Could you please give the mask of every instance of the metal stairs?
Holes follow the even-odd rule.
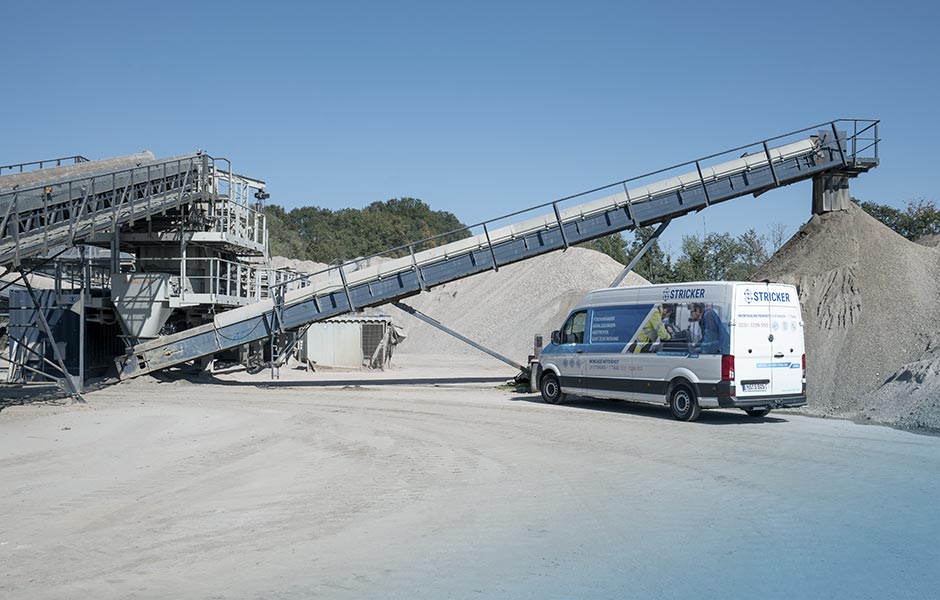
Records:
[[[774,188],[825,175],[837,174],[855,176],[877,166],[878,120],[844,119],[814,126],[643,175],[481,223],[482,234],[439,246],[433,244],[449,233],[389,251],[399,258],[359,269],[352,261],[310,276],[310,286],[287,291],[251,305],[217,314],[211,323],[142,343],[116,360],[120,376],[127,379],[263,339],[284,331],[349,312],[399,300],[438,285],[624,230],[659,223],[737,197],[761,194]],[[491,231],[491,224],[531,211],[552,211]],[[679,169],[687,171],[643,185],[639,182]],[[432,247],[415,253],[422,244]],[[730,160],[726,159],[745,150],[744,154]]]

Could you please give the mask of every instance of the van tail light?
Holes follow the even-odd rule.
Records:
[[[734,364],[734,355],[722,355],[721,360],[721,379],[725,381],[732,381],[735,379]]]
[[[806,356],[804,352],[801,359],[802,369],[802,394],[806,395]]]

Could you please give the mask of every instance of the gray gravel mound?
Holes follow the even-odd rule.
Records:
[[[940,412],[937,401],[936,362],[930,349],[940,346],[940,250],[908,241],[853,204],[849,210],[814,216],[754,277],[797,285],[804,315],[807,350],[808,413],[859,419],[907,428],[940,429]],[[911,385],[920,386],[915,394]]]
[[[442,285],[418,296],[406,299],[405,302],[462,334],[516,361],[524,364],[532,349],[534,335],[542,334],[547,345],[552,330],[556,329],[574,306],[588,291],[606,287],[624,269],[622,265],[605,254],[585,248],[570,248],[563,252],[554,252],[451,283]],[[404,325],[408,336],[397,351],[414,354],[471,354],[479,351],[391,306],[381,308]],[[621,285],[643,285],[649,282],[632,272]]]
[[[937,248],[940,248],[940,235],[936,234],[928,234],[917,239],[915,242],[921,245]]]
[[[852,417],[856,420],[867,420],[888,424],[903,429],[922,430],[940,434],[940,356],[940,352],[935,352],[927,358],[903,365],[887,379],[883,385],[860,399],[858,413]]]
[[[294,259],[278,256],[273,256],[270,261],[272,267],[278,269],[287,268],[310,274],[316,273],[327,268],[326,264],[309,261]]]

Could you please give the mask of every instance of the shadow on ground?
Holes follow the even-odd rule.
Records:
[[[270,379],[259,374],[255,380],[239,381],[220,378],[208,372],[194,373],[167,370],[148,374],[151,378],[161,383],[187,382],[194,384],[210,384],[223,386],[273,388],[287,388],[361,387],[407,385],[451,385],[473,383],[484,383],[501,384],[511,378],[505,376],[495,377],[476,376],[464,377],[446,377],[446,376],[366,378],[336,378],[308,380],[281,379]]]
[[[50,383],[38,383],[34,384],[0,384],[0,411],[15,406],[21,406],[33,404],[53,404],[66,405],[72,403],[68,393],[62,390],[58,385]]]
[[[628,414],[656,419],[675,420],[667,406],[637,402],[596,399],[574,396],[570,396],[561,406],[601,412]],[[773,413],[767,416],[758,418],[748,416],[742,411],[727,412],[727,411],[703,410],[700,417],[694,422],[709,425],[754,424],[766,424],[783,423],[788,421]],[[510,400],[520,402],[544,403],[538,394],[513,396]]]

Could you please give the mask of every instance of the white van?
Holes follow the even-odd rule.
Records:
[[[806,405],[805,359],[803,325],[797,290],[792,285],[746,282],[695,282],[685,283],[603,289],[588,293],[570,314],[559,331],[552,332],[552,342],[541,353],[537,378],[543,399],[549,403],[561,403],[567,394],[668,404],[675,418],[685,421],[697,419],[702,408],[740,408],[753,417],[763,417],[773,409]]]

